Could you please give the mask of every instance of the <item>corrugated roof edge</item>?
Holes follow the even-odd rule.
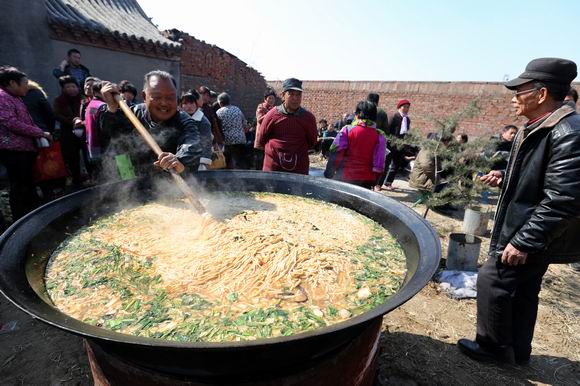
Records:
[[[97,31],[103,33],[103,32],[120,39],[132,40],[133,39],[138,40],[166,48],[180,49],[181,45],[180,43],[169,39],[164,36],[151,21],[140,6],[137,1],[130,0],[135,9],[145,22],[152,25],[158,32],[158,39],[147,38],[133,34],[130,35],[124,32],[116,30],[112,30],[91,20],[84,17],[74,8],[70,6],[66,7],[62,1],[58,0],[45,0],[49,24],[57,24],[67,28],[77,28],[85,32]]]

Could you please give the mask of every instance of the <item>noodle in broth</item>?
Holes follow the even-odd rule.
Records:
[[[86,323],[127,334],[182,341],[237,341],[290,335],[334,324],[366,311],[382,303],[400,287],[405,273],[405,257],[396,240],[382,227],[356,212],[335,205],[300,197],[269,193],[243,193],[211,197],[206,205],[211,215],[196,216],[190,211],[171,204],[153,203],[121,211],[82,229],[66,241],[53,253],[46,272],[47,290],[54,304],[63,312]]]

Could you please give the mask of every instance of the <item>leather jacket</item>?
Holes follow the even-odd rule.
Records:
[[[489,256],[499,258],[509,242],[516,248],[529,253],[528,259],[542,259],[551,263],[580,262],[580,117],[570,106],[563,105],[546,118],[519,131],[514,140],[497,207],[494,227],[490,243]]]

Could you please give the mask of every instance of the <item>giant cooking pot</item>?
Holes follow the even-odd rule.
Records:
[[[358,316],[328,327],[290,336],[243,342],[211,343],[185,343],[126,335],[85,324],[66,315],[53,306],[47,294],[43,277],[50,254],[61,242],[80,227],[99,217],[119,209],[119,193],[124,192],[139,202],[146,202],[153,197],[153,180],[143,179],[131,182],[121,182],[85,189],[44,205],[21,219],[8,229],[0,238],[0,291],[15,305],[35,318],[61,329],[88,339],[110,355],[123,358],[138,366],[166,373],[212,380],[234,380],[251,379],[256,376],[281,375],[294,372],[331,356],[367,328],[371,322],[406,302],[426,285],[438,267],[441,253],[438,236],[428,223],[412,210],[390,198],[359,187],[321,178],[281,173],[269,173],[249,171],[210,171],[197,174],[197,185],[210,192],[247,191],[283,193],[326,201],[354,210],[378,222],[392,233],[400,243],[406,256],[407,274],[402,287],[383,304]]]

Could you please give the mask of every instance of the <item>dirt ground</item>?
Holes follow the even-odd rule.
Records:
[[[431,282],[409,302],[385,316],[381,341],[380,371],[377,385],[580,385],[580,285],[578,281],[580,274],[566,265],[552,265],[544,278],[531,362],[529,366],[519,367],[487,365],[474,362],[460,354],[454,344],[461,337],[473,338],[475,334],[476,313],[475,300],[454,300],[438,290],[437,283]],[[0,385],[89,385],[93,382],[81,339],[39,322],[18,310],[0,295],[0,323],[17,321],[17,329],[0,335]],[[461,229],[461,213],[445,216],[430,211],[426,217],[439,234],[445,257],[448,234]],[[400,188],[387,194],[408,206],[417,200],[416,192],[408,187],[404,180],[397,180],[394,184]],[[489,240],[484,237],[480,258],[482,263]],[[425,208],[420,205],[413,209],[423,214]]]
[[[529,366],[498,366],[478,363],[463,356],[454,345],[462,337],[475,338],[476,300],[454,300],[438,290],[437,283],[431,282],[406,304],[387,315],[384,319],[380,380],[381,385],[580,385],[580,287],[579,283],[580,273],[573,270],[567,265],[552,265],[545,276],[540,297],[539,313],[534,337],[532,358]],[[445,258],[449,233],[461,231],[462,212],[457,212],[450,217],[429,211],[426,218],[440,235],[444,258]],[[395,192],[382,192],[410,206],[418,196],[405,181],[396,180],[394,185],[399,187]],[[489,242],[489,237],[483,237],[479,263],[483,263]],[[415,210],[421,214],[425,212],[425,206],[418,205]]]

